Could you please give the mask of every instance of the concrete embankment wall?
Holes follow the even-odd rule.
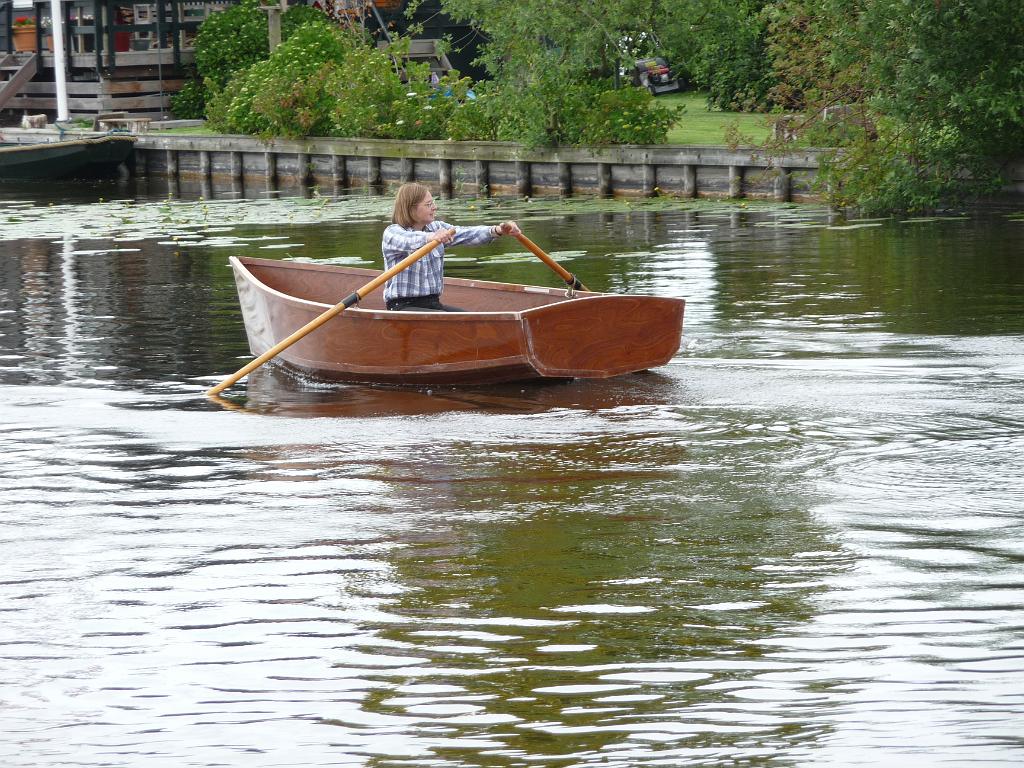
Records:
[[[813,184],[823,149],[803,149],[772,157],[758,149],[671,145],[553,148],[529,149],[514,143],[313,138],[264,142],[249,136],[216,136],[139,133],[131,169],[134,174],[218,189],[256,188],[270,190],[318,186],[324,191],[363,187],[378,189],[406,181],[420,181],[447,196],[494,195],[542,196],[553,195],[647,196],[661,194],[684,198],[741,198],[818,203]],[[1002,163],[1007,182],[1003,192],[1014,198],[1024,195],[1024,157]],[[25,143],[58,140],[58,134],[51,130],[4,129],[4,140]],[[102,135],[87,131],[66,131],[65,139]]]
[[[131,169],[135,175],[222,189],[238,186],[271,190],[316,185],[327,191],[355,187],[381,188],[407,181],[420,181],[445,195],[495,195],[546,196],[550,195],[649,196],[661,194],[685,198],[742,198],[803,202],[817,201],[812,187],[821,150],[808,149],[772,157],[757,149],[670,145],[552,148],[529,149],[515,143],[313,138],[264,142],[248,136],[162,134],[155,132],[138,134]],[[5,140],[23,143],[60,140],[54,130],[4,129]],[[64,139],[104,135],[89,131],[64,131]]]
[[[407,181],[420,181],[447,195],[568,195],[643,196],[663,194],[681,197],[748,198],[803,202],[815,200],[811,185],[818,166],[818,151],[806,150],[773,159],[756,150],[670,146],[633,146],[527,149],[517,144],[494,142],[403,141],[363,139],[279,139],[265,143],[249,136],[164,135],[152,133],[138,136],[133,172],[140,176],[163,176],[184,181],[263,186],[273,190],[279,185],[317,185],[323,188],[382,187]]]

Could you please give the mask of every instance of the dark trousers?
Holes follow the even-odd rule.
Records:
[[[438,294],[427,295],[414,297],[405,297],[388,300],[386,303],[387,309],[393,311],[432,311],[461,312],[465,310],[453,306],[442,304]]]

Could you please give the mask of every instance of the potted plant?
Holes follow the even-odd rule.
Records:
[[[13,24],[13,40],[15,50],[21,52],[34,52],[36,49],[36,20],[32,17],[25,16],[15,17]]]

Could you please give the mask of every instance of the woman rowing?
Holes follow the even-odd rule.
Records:
[[[522,234],[515,221],[505,221],[497,225],[455,226],[436,219],[437,206],[428,187],[417,183],[406,183],[401,186],[396,194],[391,225],[385,229],[382,239],[382,251],[386,269],[393,267],[412,252],[436,239],[440,244],[427,255],[390,279],[385,285],[384,298],[388,310],[401,311],[464,311],[459,308],[442,303],[445,245],[472,245],[490,243],[499,236]]]

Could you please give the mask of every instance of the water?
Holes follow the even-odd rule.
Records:
[[[688,297],[685,348],[662,370],[602,382],[428,390],[317,386],[262,368],[218,406],[201,393],[249,360],[226,258],[235,253],[373,264],[388,203],[384,199],[166,200],[161,192],[105,187],[54,190],[38,187],[0,190],[0,552],[0,763],[6,766],[350,766],[1018,765],[1024,758],[1024,512],[1024,222],[1012,207],[926,221],[846,222],[815,208],[668,204],[445,203],[441,213],[458,222],[517,217],[527,234],[595,289]],[[556,285],[548,268],[507,241],[456,253],[449,274]]]

